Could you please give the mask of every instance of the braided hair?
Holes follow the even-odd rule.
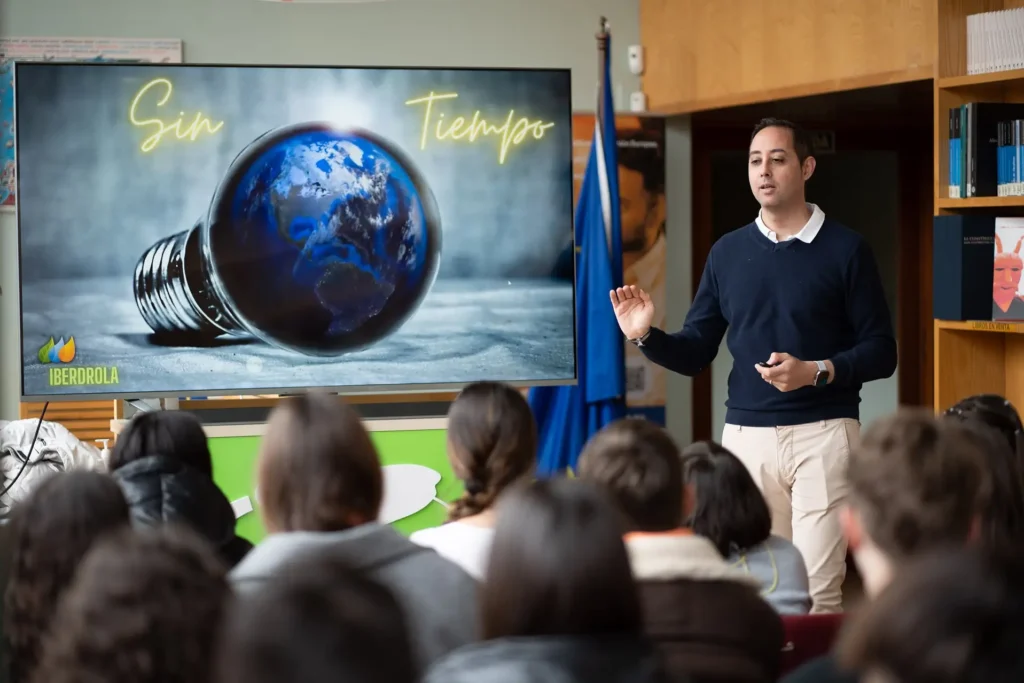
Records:
[[[537,445],[537,433],[536,424],[528,404],[520,392],[508,385],[496,382],[477,382],[467,386],[452,404],[448,414],[448,445],[455,472],[462,479],[465,489],[464,495],[454,502],[449,511],[448,522],[479,514],[492,507],[499,495],[511,485],[528,476],[534,470]]]

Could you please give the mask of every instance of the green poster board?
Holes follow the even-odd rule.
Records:
[[[408,511],[410,502],[417,511],[394,522],[395,528],[406,534],[422,529],[440,525],[445,520],[446,510],[439,500],[448,503],[462,495],[462,483],[453,475],[446,453],[446,432],[440,430],[376,431],[370,433],[380,455],[387,481],[394,482],[393,475],[426,474],[426,480],[421,476],[412,482],[414,495],[404,495],[404,508]],[[255,468],[261,436],[237,436],[233,437],[211,437],[209,441],[214,465],[214,479],[231,502],[248,496],[254,510],[239,517],[236,532],[256,544],[266,534],[260,518],[255,492]],[[435,488],[429,485],[431,479],[436,480],[439,475],[440,479]],[[434,495],[428,497],[430,487],[435,489]]]

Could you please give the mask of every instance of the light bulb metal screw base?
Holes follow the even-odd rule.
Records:
[[[135,268],[134,285],[135,298],[138,309],[157,337],[188,338],[195,342],[210,341],[223,334],[235,332],[239,326],[233,325],[223,309],[210,294],[199,254],[199,224],[195,227],[160,240],[147,249],[140,258]]]

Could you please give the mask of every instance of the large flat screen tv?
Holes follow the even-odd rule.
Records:
[[[572,382],[576,377],[572,240],[572,163],[570,77],[568,70],[334,68],[78,63],[18,63],[15,68],[17,194],[21,271],[22,395],[27,399],[280,393],[314,386],[349,394],[457,387],[484,378],[521,385]]]

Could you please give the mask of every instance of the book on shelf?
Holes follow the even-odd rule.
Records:
[[[972,75],[1024,68],[1024,8],[1016,8],[968,15],[966,21],[967,63],[967,74]]]
[[[1024,103],[973,102],[949,109],[949,146],[948,197],[953,198],[1008,196],[1020,181],[1005,179],[1003,173],[1015,174],[1011,161],[1024,156],[1024,150],[1009,151],[1003,148],[1003,124],[1020,120],[1024,121]]]
[[[945,320],[964,321],[969,320],[1024,321],[1024,289],[1021,282],[1024,263],[1021,253],[1024,242],[1024,218],[991,216],[968,214],[935,217],[933,227],[933,318]]]
[[[997,196],[1024,196],[1024,145],[1024,135],[1024,119],[1011,120],[998,123],[997,170]]]
[[[962,139],[961,111],[962,107],[949,108],[948,152],[949,156],[948,167],[948,197],[956,199],[962,198],[961,189],[962,168],[961,167],[963,137]]]

